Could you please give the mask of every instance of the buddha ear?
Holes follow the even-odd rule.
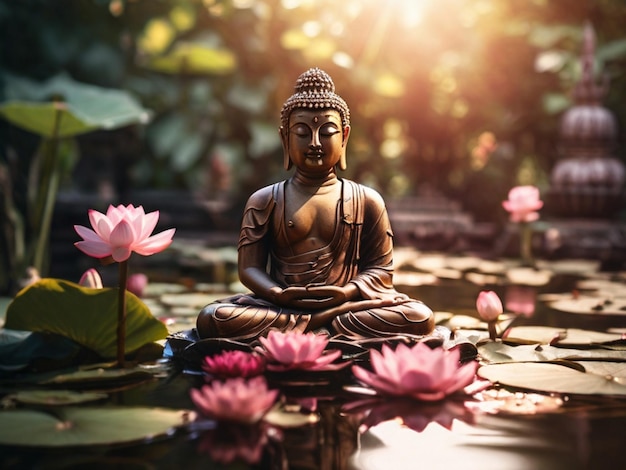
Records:
[[[293,163],[290,157],[289,152],[288,136],[286,131],[282,126],[279,128],[279,132],[281,139],[283,150],[283,166],[285,170],[290,170]]]
[[[345,126],[343,130],[342,149],[341,155],[339,163],[339,168],[344,172],[347,168],[347,144],[350,132],[350,126]]]

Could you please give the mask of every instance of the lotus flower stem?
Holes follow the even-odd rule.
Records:
[[[119,262],[119,276],[118,299],[118,311],[117,334],[117,362],[119,367],[123,368],[125,365],[125,341],[126,319],[126,287],[128,275],[128,260]]]
[[[47,184],[42,208],[38,207],[36,209],[41,211],[41,222],[36,243],[33,262],[34,267],[42,274],[46,271],[44,268],[44,258],[49,238],[50,229],[59,183],[61,170],[58,164],[58,137],[63,107],[62,102],[56,109],[52,135],[48,145],[43,147],[48,152],[50,175]]]
[[[492,341],[494,341],[497,339],[496,322],[497,321],[489,321],[488,324],[488,328],[489,336]]]
[[[532,227],[529,222],[520,222],[520,256],[523,264],[529,266],[533,266],[532,251],[532,238],[533,234]]]

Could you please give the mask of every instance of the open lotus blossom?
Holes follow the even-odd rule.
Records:
[[[534,186],[516,186],[511,189],[508,194],[508,200],[502,202],[502,206],[510,213],[510,220],[513,222],[531,222],[539,218],[538,210],[542,208],[544,203],[539,199],[539,189]]]
[[[411,347],[404,344],[399,344],[394,351],[386,344],[382,346],[381,352],[374,349],[370,350],[370,360],[373,372],[358,366],[352,366],[352,371],[356,378],[382,395],[393,396],[404,396],[425,401],[434,401],[441,400],[447,396],[462,389],[473,382],[478,363],[474,361],[461,365],[459,361],[460,353],[458,349],[448,350],[441,348],[432,349],[427,345],[420,342]]]
[[[260,376],[248,380],[241,377],[228,379],[224,381],[214,381],[210,384],[204,385],[199,389],[191,389],[190,394],[192,400],[201,413],[210,418],[220,421],[226,421],[246,423],[254,423],[259,421],[273,405],[278,395],[278,390],[269,390],[265,378]]]
[[[146,214],[142,206],[135,207],[131,203],[127,206],[121,205],[116,206],[110,205],[105,215],[93,209],[89,210],[89,219],[93,229],[78,225],[74,225],[75,231],[84,239],[75,243],[76,247],[88,255],[97,258],[105,258],[110,256],[117,262],[126,261],[133,252],[146,256],[161,252],[171,244],[175,229],[168,229],[156,235],[151,235],[158,221],[159,215],[158,211],[151,212]]]
[[[212,376],[220,378],[239,377],[252,377],[262,374],[265,368],[265,360],[262,356],[258,354],[234,350],[236,351],[225,351],[222,353],[211,356],[206,356],[202,364],[203,370]]]
[[[313,371],[328,370],[336,370],[345,367],[348,363],[330,364],[342,355],[340,350],[325,351],[329,339],[323,335],[318,335],[312,332],[304,333],[291,331],[287,332],[282,332],[275,330],[271,330],[266,337],[260,337],[259,340],[263,347],[260,352],[266,357],[268,363],[267,369],[277,371],[281,371],[297,369]]]

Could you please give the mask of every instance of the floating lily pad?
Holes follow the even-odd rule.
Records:
[[[431,273],[423,273],[415,272],[401,271],[394,273],[394,283],[397,285],[407,286],[411,286],[432,285],[438,283],[438,277]]]
[[[586,296],[580,295],[577,297],[569,297],[547,302],[548,305],[553,309],[568,313],[594,315],[626,315],[626,298],[612,298],[612,296],[603,297],[597,296]]]
[[[465,274],[466,280],[470,282],[479,286],[494,285],[501,284],[502,278],[496,275],[492,274],[487,274],[475,272],[469,272]]]
[[[479,267],[483,260],[477,257],[467,256],[448,256],[446,260],[446,265],[447,267],[461,271],[466,271],[471,269],[475,269]]]
[[[145,297],[155,297],[160,296],[164,294],[169,294],[186,292],[188,289],[187,287],[181,284],[169,283],[151,282],[146,286],[145,293]]]
[[[477,267],[479,271],[483,273],[494,274],[503,274],[507,271],[508,267],[506,263],[498,261],[481,260]]]
[[[117,344],[117,318],[118,290],[109,288],[99,289],[86,288],[74,283],[57,279],[45,278],[20,291],[8,308],[6,318],[6,328],[20,330],[55,333],[71,339],[97,353],[104,358],[116,358]],[[144,303],[132,293],[126,291],[126,352],[130,353],[149,343],[165,338],[169,334],[165,325],[154,317]]]
[[[317,423],[320,419],[318,413],[290,412],[285,410],[280,407],[275,407],[264,416],[263,420],[268,423],[281,428],[292,428],[304,426]]]
[[[558,359],[565,360],[590,359],[601,360],[618,360],[626,362],[626,351],[621,351],[602,348],[586,349],[573,349],[558,347],[547,345],[521,345],[513,346],[499,342],[492,341],[479,345],[478,350],[482,359],[491,363],[522,362],[544,362],[558,360]]]
[[[537,267],[541,269],[551,270],[555,273],[562,274],[580,275],[582,274],[589,275],[597,272],[601,263],[595,260],[575,259],[565,259],[561,260],[551,260],[549,261],[537,260]]]
[[[100,400],[107,398],[107,394],[103,393],[89,392],[80,392],[68,390],[31,390],[27,391],[20,391],[5,398],[25,404],[40,405],[57,406],[75,404]]]
[[[181,307],[197,309],[195,313],[199,313],[199,310],[208,304],[220,299],[224,298],[224,294],[192,293],[183,293],[179,294],[166,294],[161,297],[161,302],[166,305],[172,307]]]
[[[438,269],[442,269],[446,267],[446,259],[444,255],[438,254],[432,254],[426,255],[422,254],[417,257],[413,258],[411,265],[420,270],[427,272],[432,272]]]
[[[617,362],[592,362],[584,363],[585,372],[561,365],[552,363],[511,363],[482,366],[478,371],[479,376],[492,382],[518,388],[554,393],[573,394],[626,396],[626,363]]]
[[[475,397],[479,401],[468,401],[465,406],[475,412],[520,415],[526,415],[559,411],[563,405],[563,398],[533,393],[522,393],[518,392],[514,393],[501,389],[497,390],[491,389],[479,393]]]
[[[524,267],[510,268],[506,273],[506,277],[511,284],[530,286],[540,286],[548,284],[552,276],[552,272],[548,270],[541,270]]]
[[[74,372],[59,374],[43,382],[44,384],[94,388],[115,387],[144,381],[152,379],[152,374],[144,369],[134,369],[130,368],[122,369],[94,368],[93,369],[81,370]]]
[[[60,407],[51,412],[38,410],[20,409],[0,412],[0,444],[5,445],[36,447],[63,447],[109,445],[145,440],[172,434],[177,427],[184,426],[194,418],[193,413],[186,410],[174,410],[138,407]]]
[[[572,345],[587,345],[611,343],[622,339],[621,334],[599,332],[590,330],[572,329],[558,328],[543,326],[521,326],[514,327],[507,331],[506,337],[506,341],[519,340],[530,343],[545,344]]]
[[[432,274],[441,279],[450,279],[454,280],[463,278],[463,273],[459,270],[445,267],[447,268],[442,268],[434,270]]]
[[[577,287],[582,290],[589,290],[598,291],[598,295],[609,295],[626,297],[626,284],[622,282],[615,282],[608,279],[588,279],[577,281]]]

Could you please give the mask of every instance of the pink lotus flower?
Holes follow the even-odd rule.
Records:
[[[537,294],[535,287],[526,286],[510,285],[506,287],[505,300],[506,310],[528,317],[532,317],[535,311],[535,307]]]
[[[203,370],[211,375],[219,378],[240,377],[251,377],[259,375],[265,370],[265,361],[263,357],[257,354],[240,351],[226,351],[220,354],[205,357],[202,366]]]
[[[258,422],[272,406],[278,394],[278,390],[269,390],[264,377],[256,377],[248,380],[240,377],[228,379],[224,382],[214,381],[210,384],[205,385],[198,389],[191,389],[190,394],[192,400],[198,409],[206,416],[219,421],[231,421],[245,423],[251,423]]]
[[[207,454],[214,462],[224,465],[229,465],[237,462],[241,462],[251,465],[258,464],[262,457],[264,449],[269,441],[267,430],[263,424],[259,425],[247,425],[236,423],[220,423],[219,426],[204,433],[199,441],[198,452],[203,454]]]
[[[96,269],[90,268],[84,272],[79,281],[79,285],[86,287],[99,289],[103,288],[103,283],[100,275]]]
[[[516,186],[511,189],[508,194],[508,200],[502,202],[502,206],[510,213],[510,220],[513,222],[531,222],[539,218],[538,210],[542,208],[544,203],[539,199],[539,188],[532,186]]]
[[[78,225],[74,225],[75,231],[84,239],[75,243],[76,247],[88,255],[97,258],[105,258],[110,256],[117,262],[127,261],[133,251],[144,256],[151,255],[162,251],[171,244],[175,229],[166,230],[156,235],[150,236],[158,221],[159,215],[158,211],[151,212],[146,215],[142,206],[136,208],[132,205],[125,206],[121,205],[116,206],[110,205],[105,215],[93,209],[89,210],[89,217],[92,229]]]
[[[365,416],[360,421],[361,427],[368,429],[381,423],[399,418],[403,424],[417,432],[423,432],[430,423],[436,423],[450,431],[455,420],[462,421],[469,424],[473,424],[473,415],[465,408],[463,400],[448,400],[424,403],[406,398],[400,398],[393,400],[376,397],[357,402],[349,403],[342,408],[342,412]]]
[[[271,330],[266,337],[258,338],[264,348],[260,351],[268,360],[268,370],[281,371],[297,369],[313,371],[328,370],[337,370],[347,365],[348,363],[330,364],[341,355],[341,351],[324,351],[328,343],[328,338],[323,335],[317,335],[312,332],[307,333],[293,332],[282,332],[275,330]]]
[[[383,395],[412,397],[419,400],[430,401],[441,400],[447,396],[465,387],[473,382],[478,363],[474,361],[461,365],[459,361],[460,353],[458,349],[448,350],[441,348],[432,349],[424,343],[417,343],[412,348],[400,343],[394,351],[386,344],[382,346],[381,353],[373,348],[370,352],[370,360],[373,372],[358,366],[352,366],[352,371],[356,378]]]
[[[476,307],[479,314],[482,319],[488,322],[495,321],[503,311],[503,305],[498,295],[493,291],[481,291],[478,296],[476,302]]]
[[[127,283],[127,290],[131,292],[140,298],[144,296],[145,291],[148,284],[148,278],[146,274],[142,273],[135,273],[128,276]]]

